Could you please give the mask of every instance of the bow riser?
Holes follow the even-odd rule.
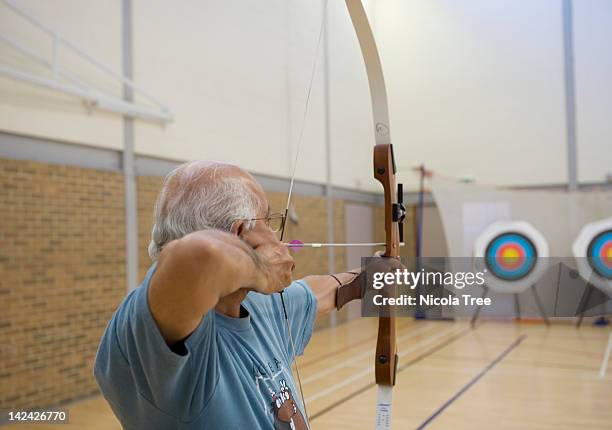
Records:
[[[393,148],[391,144],[377,144],[374,148],[374,177],[383,185],[384,195],[385,219],[386,249],[384,257],[399,258],[400,241],[397,215],[395,212],[398,206],[397,202],[394,159]],[[397,360],[395,336],[395,316],[379,316],[378,332],[375,363],[375,375],[376,383],[380,385],[393,386],[395,382]],[[390,295],[394,296],[394,291],[390,291]]]
[[[374,148],[374,154],[373,158],[375,179],[379,181],[383,187],[384,193],[386,248],[385,257],[399,257],[400,239],[399,235],[398,220],[396,215],[397,207],[397,200],[395,175],[396,171],[394,158],[393,147],[391,144],[377,144]]]

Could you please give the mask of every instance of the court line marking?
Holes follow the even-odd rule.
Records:
[[[304,368],[312,365],[318,362],[323,360],[328,359],[333,356],[347,351],[351,349],[355,348],[363,344],[367,344],[377,339],[377,334],[376,334],[347,345],[333,351],[320,354],[307,360],[304,360],[300,366],[300,367]],[[434,327],[426,322],[420,322],[416,323],[412,322],[404,325],[403,327],[399,327],[397,331],[402,331],[406,329],[409,329],[415,326],[419,328],[428,327]],[[422,326],[418,327],[420,323]]]
[[[547,361],[533,361],[525,359],[521,359],[515,358],[507,363],[517,366],[515,367],[527,367],[525,368],[535,367],[545,369],[560,369],[569,371],[578,370],[587,372],[591,372],[599,369],[599,364],[590,366],[586,365],[560,363],[556,363]],[[466,357],[457,356],[455,357],[438,357],[435,359],[443,361],[469,360],[476,361],[473,357],[466,356]]]
[[[321,390],[306,399],[309,403],[317,400],[322,397],[324,397],[364,377],[372,374],[372,370],[369,365],[367,368],[340,382],[332,385],[322,390]],[[424,347],[436,341],[440,338],[457,333],[458,331],[456,327],[452,327],[434,336],[426,338],[414,344],[409,348],[401,352],[398,352],[398,357],[406,356],[408,354],[422,347]],[[362,356],[367,356],[372,355],[372,351],[367,351],[367,354],[362,354],[357,358],[362,359]],[[334,371],[343,366],[341,363],[340,365],[335,367]]]
[[[528,337],[525,333],[518,338],[503,351],[491,362],[458,391],[430,416],[418,426],[416,430],[422,430],[428,425],[470,388],[474,385],[491,370],[517,347]]]
[[[397,369],[397,374],[414,364],[426,358],[430,355],[444,348],[455,341],[478,328],[483,323],[480,323],[474,328],[469,327],[450,337],[446,341],[439,344],[427,351],[409,361]],[[376,386],[374,381],[363,386],[357,390],[347,395],[312,415],[310,417],[311,422],[315,419],[329,412],[349,400]]]
[[[357,362],[369,357],[374,357],[375,353],[375,348],[368,348],[368,350],[357,355],[352,356],[350,359],[344,360],[333,366],[325,368],[325,369],[303,378],[302,384],[305,385],[333,373],[342,368],[349,366],[353,363]],[[421,327],[416,330],[412,330],[408,333],[396,338],[396,342],[401,342],[405,340],[413,338],[431,331],[435,331],[435,327],[429,326]],[[330,354],[327,358],[332,358],[335,354]],[[402,355],[398,353],[398,355]]]

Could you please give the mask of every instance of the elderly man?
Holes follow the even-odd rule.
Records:
[[[308,429],[307,419],[291,373],[291,366],[296,354],[301,355],[310,338],[315,317],[337,308],[337,290],[348,291],[350,299],[359,296],[356,275],[350,272],[326,276],[310,276],[291,283],[294,262],[287,249],[276,237],[275,232],[284,219],[282,215],[272,215],[263,190],[250,174],[235,166],[220,163],[192,162],[181,166],[168,175],[156,203],[155,219],[149,253],[154,262],[141,286],[127,296],[109,322],[98,351],[94,372],[103,393],[125,429]],[[289,324],[285,320],[279,292],[283,291]]]

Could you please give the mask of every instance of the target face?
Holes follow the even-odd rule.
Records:
[[[521,279],[528,275],[533,269],[535,265],[537,254],[535,246],[531,240],[523,234],[514,232],[504,233],[494,238],[487,247],[485,255],[487,268],[496,276],[501,279],[508,280],[516,280]]]
[[[588,224],[584,226],[574,242],[572,249],[576,261],[577,267],[582,278],[601,290],[606,292],[612,295],[612,217]]]
[[[544,237],[529,223],[522,221],[502,221],[491,223],[479,236],[474,243],[474,254],[477,258],[476,262],[477,266],[484,266],[486,286],[497,292],[516,293],[523,291],[536,283],[546,269],[548,253],[548,245]]]
[[[593,239],[589,245],[587,253],[589,260],[589,262],[595,271],[604,278],[612,279],[612,229],[603,232],[599,234]]]

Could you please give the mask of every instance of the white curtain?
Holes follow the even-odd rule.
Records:
[[[473,255],[474,242],[478,236],[487,226],[496,221],[527,221],[542,233],[548,242],[551,257],[572,257],[571,247],[579,232],[585,224],[612,216],[612,191],[598,191],[578,192],[556,191],[510,190],[462,183],[444,178],[434,177],[429,179],[428,185],[433,194],[440,213],[448,247],[449,257],[469,257]]]

